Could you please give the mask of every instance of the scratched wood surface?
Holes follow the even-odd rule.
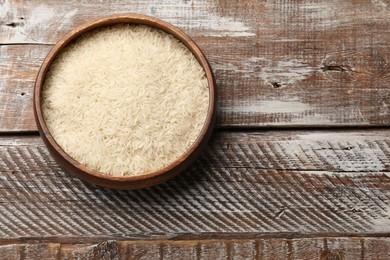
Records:
[[[92,19],[110,14],[131,12],[152,15],[170,22],[188,33],[202,48],[209,59],[216,76],[219,92],[218,127],[264,127],[268,126],[291,127],[303,126],[308,127],[390,125],[389,51],[390,45],[390,2],[386,0],[357,0],[340,1],[336,0],[268,1],[230,1],[226,0],[168,1],[74,1],[32,0],[26,1],[0,0],[0,71],[0,131],[36,131],[31,109],[32,88],[35,76],[42,60],[54,43],[74,27]]]
[[[205,240],[173,241],[115,241],[111,240],[95,244],[86,244],[81,246],[62,243],[0,245],[0,254],[8,259],[22,259],[27,256],[33,259],[140,259],[148,260],[155,259],[189,260],[194,259],[202,260],[229,259],[239,260],[256,259],[272,260],[279,259],[368,259],[386,260],[390,258],[390,238],[317,238],[315,239],[267,239],[245,240],[223,240],[219,241]]]
[[[215,134],[210,145],[195,163],[184,173],[171,181],[148,189],[133,191],[116,191],[87,184],[61,170],[58,165],[49,154],[40,138],[35,136],[0,137],[0,166],[2,170],[0,177],[0,241],[24,241],[38,237],[43,240],[53,237],[58,239],[73,238],[95,239],[108,237],[117,238],[160,239],[209,239],[227,236],[252,238],[259,236],[271,237],[332,235],[337,236],[382,236],[390,233],[390,130],[369,131],[306,131],[246,132],[223,132]]]

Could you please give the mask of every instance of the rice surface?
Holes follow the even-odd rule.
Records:
[[[141,175],[164,167],[172,163],[189,149],[199,135],[204,124],[209,106],[209,90],[204,70],[190,51],[174,37],[159,30],[140,25],[121,24],[89,32],[85,34],[63,50],[49,68],[43,88],[43,115],[49,130],[60,147],[73,158],[87,167],[108,175],[121,176]]]

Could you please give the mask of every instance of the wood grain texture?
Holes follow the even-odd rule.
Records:
[[[243,259],[248,260],[253,259],[268,260],[316,259],[325,260],[342,259],[347,260],[366,259],[387,260],[390,256],[390,238],[322,238],[300,239],[267,239],[245,240],[222,240],[218,241],[206,240],[172,241],[120,241],[110,240],[95,244],[79,244],[75,245],[62,243],[26,244],[0,245],[0,253],[4,259],[126,259],[151,260],[160,259],[185,260],[196,259],[200,260],[231,259],[238,260]]]
[[[13,45],[5,46],[0,46],[0,131],[37,131],[37,127],[35,123],[33,112],[33,88],[37,72],[43,60],[51,46],[36,46],[32,45],[18,46]]]
[[[8,73],[0,75],[0,131],[35,131],[36,127],[31,117],[31,103],[32,83],[37,72],[40,62],[53,44],[74,27],[96,18],[116,13],[137,13],[151,15],[165,20],[182,29],[192,37],[204,51],[213,68],[219,89],[218,127],[265,127],[269,126],[288,127],[390,125],[390,89],[388,84],[390,61],[390,3],[384,0],[370,1],[305,0],[301,1],[229,1],[225,0],[163,1],[144,1],[136,0],[127,2],[109,1],[69,1],[65,2],[50,0],[44,2],[36,0],[25,2],[13,0],[1,0],[0,5],[0,41],[1,49],[0,68]],[[20,110],[24,117],[17,114]],[[27,96],[21,97],[22,91]]]
[[[41,241],[69,238],[100,240],[105,238],[168,239],[190,239],[236,237],[245,238],[270,237],[292,237],[325,235],[340,236],[390,235],[390,130],[370,131],[319,131],[249,132],[244,133],[230,132],[219,132],[213,136],[211,144],[189,170],[169,182],[147,189],[135,191],[114,191],[87,184],[61,170],[45,148],[39,137],[31,136],[0,137],[0,241],[25,241],[37,239]],[[246,244],[240,245],[236,247],[252,247]]]

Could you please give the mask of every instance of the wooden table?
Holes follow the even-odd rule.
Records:
[[[390,0],[332,0],[266,1],[236,0],[104,1],[0,0],[0,257],[41,259],[75,257],[87,258],[188,259],[390,259]],[[134,191],[115,191],[87,184],[60,169],[48,152],[38,135],[32,112],[33,85],[39,66],[54,43],[76,26],[105,15],[130,12],[152,15],[170,22],[190,35],[204,51],[215,73],[219,93],[218,124],[209,147],[185,173],[167,183],[149,189]]]

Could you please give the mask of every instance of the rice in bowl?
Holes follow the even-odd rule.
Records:
[[[186,152],[195,141],[201,132],[206,119],[209,106],[209,88],[204,70],[191,52],[178,40],[169,34],[145,25],[120,24],[101,29],[97,29],[84,34],[62,50],[50,66],[45,79],[42,91],[42,110],[44,119],[51,134],[59,146],[72,158],[91,169],[107,175],[116,176],[137,176],[161,169],[171,164]]]

